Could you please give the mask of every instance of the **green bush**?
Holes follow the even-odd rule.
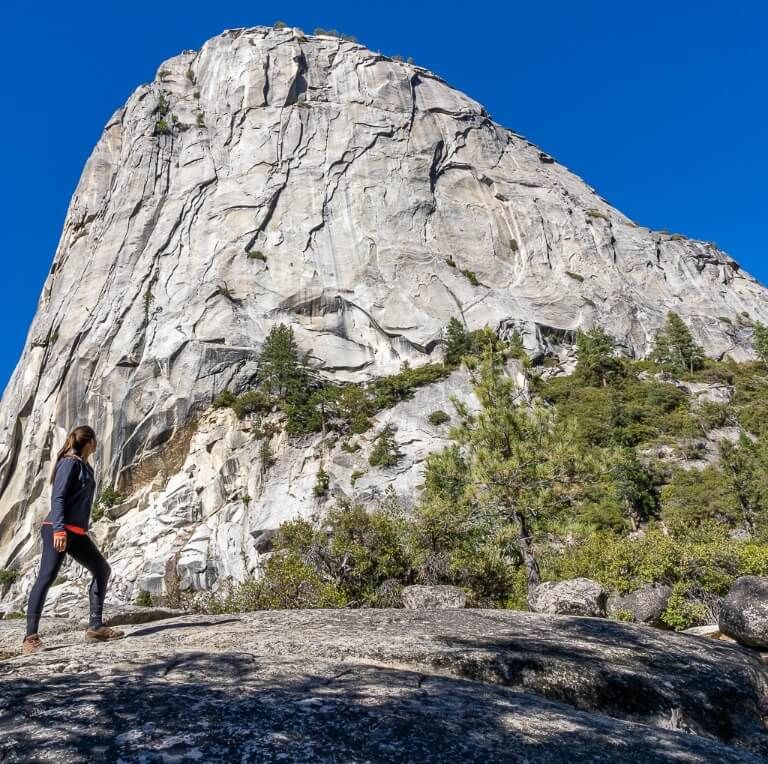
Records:
[[[97,497],[92,514],[92,518],[95,522],[103,518],[105,510],[106,510],[124,501],[125,497],[121,494],[111,485],[104,488]]]
[[[350,479],[353,486],[359,478],[363,476],[365,472],[355,468],[351,474]]]
[[[317,473],[316,480],[313,491],[315,496],[324,496],[328,491],[330,480],[330,475],[321,466]]]
[[[140,590],[135,599],[134,604],[141,607],[151,607],[153,604],[153,600],[152,596],[150,592],[145,590]]]
[[[476,276],[475,272],[468,269],[461,269],[461,273],[466,277],[473,286],[479,286],[480,283]]]
[[[168,135],[172,132],[170,127],[164,119],[158,119],[155,123],[153,134],[154,136],[163,135]]]
[[[225,389],[217,396],[213,403],[214,408],[232,407],[237,400],[237,396],[233,392],[228,389]]]
[[[267,256],[262,253],[264,252],[258,251],[247,251],[246,254],[249,259],[256,259],[265,262],[267,261]]]
[[[21,619],[25,618],[25,613],[17,611],[11,611],[13,612],[8,612],[4,614],[4,619],[8,620],[17,619]]]
[[[450,421],[450,417],[445,411],[441,410],[435,410],[428,415],[428,420],[433,426],[438,426],[447,422]]]
[[[264,470],[265,470],[272,466],[276,461],[272,450],[267,439],[263,439],[259,449],[259,460]]]
[[[11,584],[18,578],[19,574],[18,570],[10,569],[0,569],[0,585],[4,585]]]
[[[254,413],[264,413],[269,412],[271,408],[271,404],[266,394],[257,389],[252,389],[235,398],[230,404],[231,407],[240,420],[247,415]]]

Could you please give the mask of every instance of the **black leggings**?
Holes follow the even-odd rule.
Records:
[[[102,625],[102,615],[104,600],[111,568],[89,536],[73,533],[67,530],[67,546],[65,552],[57,552],[53,545],[53,525],[46,524],[41,526],[42,545],[43,547],[39,573],[30,593],[27,608],[27,636],[37,633],[40,618],[48,590],[56,578],[66,555],[71,555],[77,563],[88,569],[93,576],[89,591],[90,614],[89,621],[90,628],[97,628]]]

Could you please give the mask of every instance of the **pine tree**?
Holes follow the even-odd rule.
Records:
[[[754,334],[754,346],[755,352],[759,359],[768,367],[768,327],[759,321],[755,323]]]
[[[304,358],[300,358],[292,328],[282,323],[272,327],[263,344],[258,361],[257,379],[266,392],[280,400],[288,400],[306,395],[308,379],[307,370]]]
[[[525,568],[529,595],[541,578],[534,542],[535,534],[548,524],[573,500],[578,484],[574,478],[577,467],[577,451],[575,447],[575,433],[572,424],[558,420],[556,412],[536,398],[530,406],[524,405],[523,393],[512,378],[503,375],[502,365],[489,346],[483,356],[474,390],[481,404],[480,412],[470,412],[467,406],[458,400],[453,401],[462,423],[451,430],[458,443],[465,447],[470,477],[470,489],[478,506],[499,515],[514,527],[520,554]]]
[[[451,317],[448,322],[446,329],[446,342],[445,359],[447,364],[454,365],[461,363],[462,357],[471,351],[471,343],[470,338],[463,325],[456,317]]]
[[[614,355],[614,339],[600,327],[594,327],[587,332],[577,331],[576,339],[577,353],[577,363],[574,377],[584,384],[590,386],[605,386],[620,374],[622,367],[620,359]]]
[[[665,326],[657,333],[652,354],[653,359],[675,372],[693,371],[701,367],[704,356],[703,348],[696,343],[692,334],[680,316],[671,310],[667,315]]]
[[[743,521],[748,531],[753,534],[768,521],[768,457],[768,438],[764,435],[755,442],[742,432],[739,441],[734,444],[725,439],[720,445],[721,465],[740,506]]]
[[[618,447],[610,450],[606,455],[608,474],[625,516],[629,521],[633,531],[638,530],[640,522],[649,518],[658,510],[658,495],[654,477],[639,459],[634,448]]]
[[[377,436],[374,441],[375,444],[369,457],[369,463],[373,466],[391,466],[397,463],[401,457],[394,435],[394,429],[391,424],[387,424]]]

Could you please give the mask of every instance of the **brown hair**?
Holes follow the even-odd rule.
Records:
[[[53,483],[57,464],[64,455],[71,450],[79,455],[85,445],[89,442],[96,439],[95,431],[89,425],[82,425],[76,427],[68,434],[64,444],[58,453],[51,472],[50,482]]]

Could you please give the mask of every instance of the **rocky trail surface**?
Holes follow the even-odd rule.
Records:
[[[188,615],[125,627],[126,638],[109,644],[86,644],[77,621],[44,621],[44,650],[31,656],[19,656],[20,622],[0,622],[0,762],[57,761],[172,762],[176,761],[405,762],[756,762],[768,761],[768,735],[763,722],[768,696],[765,668],[752,651],[729,644],[598,619],[486,610],[405,611],[401,610],[273,611],[218,616]]]

